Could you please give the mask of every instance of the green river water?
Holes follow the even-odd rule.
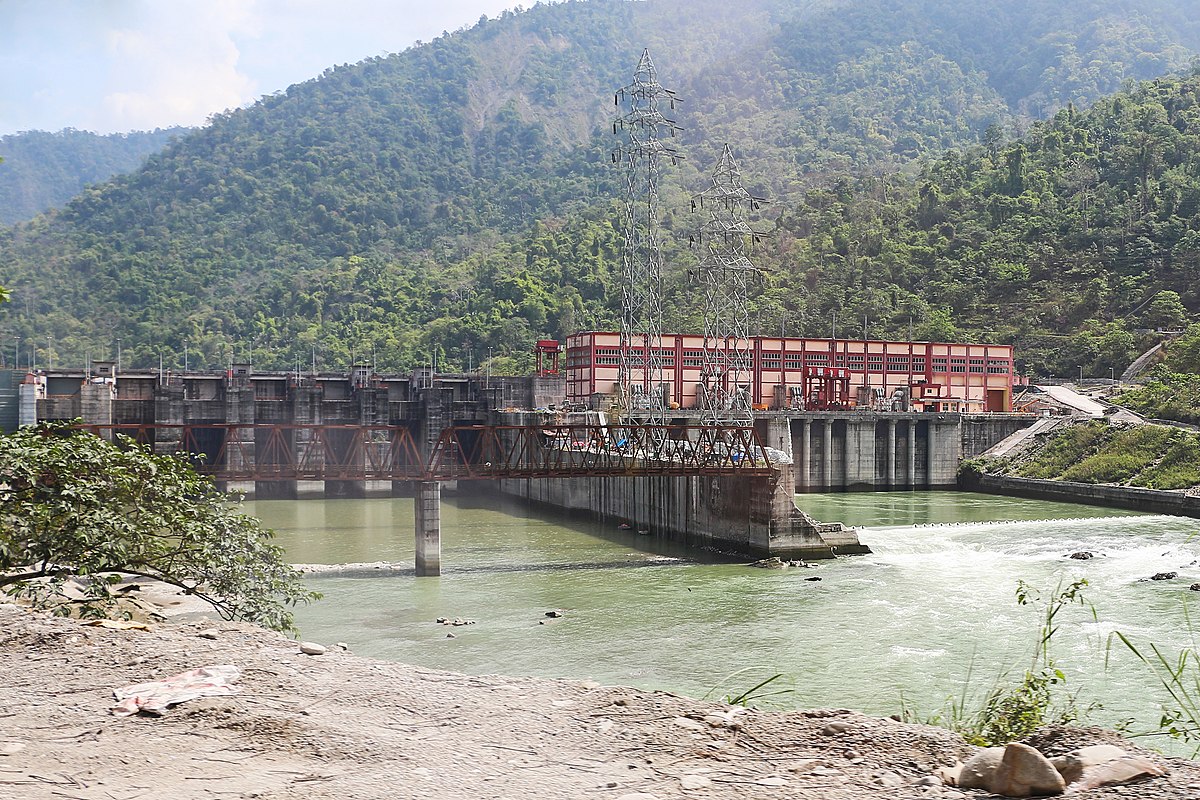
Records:
[[[948,696],[986,691],[1005,670],[1025,668],[1035,643],[1041,608],[1018,606],[1014,594],[1018,579],[1051,593],[1057,583],[1087,577],[1086,595],[1098,614],[1072,607],[1053,641],[1053,653],[1081,704],[1102,703],[1088,718],[1104,725],[1134,717],[1136,730],[1155,726],[1162,698],[1150,674],[1124,650],[1114,646],[1105,665],[1106,641],[1113,630],[1174,650],[1192,644],[1186,609],[1200,600],[1188,587],[1200,579],[1200,521],[1074,505],[951,492],[808,495],[797,499],[815,517],[864,527],[859,536],[875,553],[820,563],[815,569],[775,571],[700,559],[660,546],[655,539],[569,518],[530,514],[500,501],[444,501],[441,578],[400,575],[309,579],[325,599],[296,613],[304,639],[346,643],[358,654],[465,672],[576,678],[719,698],[781,671],[795,692],[774,699],[775,705],[790,707],[845,707],[885,716],[907,705],[922,717],[941,710]],[[246,508],[275,530],[291,561],[300,563],[413,562],[413,501],[405,499],[250,501]],[[469,618],[477,624],[451,630],[433,622],[440,616]],[[1064,557],[1080,549],[1097,553],[1087,562]],[[1144,580],[1166,570],[1180,573],[1173,581]],[[561,620],[543,616],[550,609],[566,609]]]

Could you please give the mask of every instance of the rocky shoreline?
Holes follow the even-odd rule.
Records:
[[[0,797],[98,800],[148,798],[464,798],[591,797],[613,800],[688,798],[790,798],[830,800],[925,797],[956,798],[991,797],[987,790],[950,787],[944,777],[981,752],[946,730],[836,710],[761,712],[654,692],[575,681],[457,674],[368,659],[329,646],[322,655],[305,655],[296,641],[245,624],[207,621],[154,623],[146,629],[105,628],[0,604],[0,660],[6,676],[0,688]],[[1084,745],[1115,744],[1166,773],[1130,784],[1086,790],[1088,798],[1200,798],[1200,764],[1142,752],[1107,731],[1060,728],[1028,743],[1052,758]],[[209,665],[234,665],[240,675],[235,694],[190,700],[159,716],[113,717],[114,689]]]

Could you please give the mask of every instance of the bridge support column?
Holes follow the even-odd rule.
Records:
[[[439,576],[441,551],[440,534],[440,506],[441,484],[435,481],[419,482],[415,506],[415,575],[420,576]]]
[[[916,433],[917,421],[914,419],[909,419],[907,426],[907,460],[906,485],[909,490],[915,489],[916,484]]]
[[[897,437],[897,421],[890,418],[887,423],[886,481],[887,488],[893,488],[899,483],[898,476]]]

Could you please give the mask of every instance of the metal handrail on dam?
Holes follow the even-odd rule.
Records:
[[[753,428],[691,425],[583,424],[535,425],[461,425],[446,427],[424,448],[411,427],[392,425],[334,425],[278,423],[198,423],[194,424],[82,424],[77,427],[107,438],[118,433],[160,452],[187,453],[198,471],[221,481],[413,481],[417,482],[622,476],[764,476],[772,473],[767,451]]]

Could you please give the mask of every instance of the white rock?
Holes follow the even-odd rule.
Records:
[[[685,775],[680,778],[680,785],[683,790],[695,790],[711,786],[711,780],[706,777],[698,775]]]
[[[957,785],[962,788],[977,789],[987,789],[991,778],[998,768],[1003,757],[1005,748],[1001,747],[989,747],[980,751],[965,762],[960,771]]]
[[[324,654],[327,652],[325,647],[320,644],[312,642],[301,642],[299,645],[300,652],[304,654],[316,656]]]
[[[757,780],[754,782],[758,785],[773,787],[782,787],[788,785],[788,781],[784,778],[777,776],[769,776]]]
[[[11,756],[25,749],[26,745],[20,742],[9,741],[7,742],[0,743],[0,756]]]
[[[1079,791],[1107,786],[1119,785],[1143,778],[1167,775],[1167,770],[1146,758],[1132,755],[1125,756],[1096,765],[1087,767],[1072,785],[1072,791]]]
[[[1074,783],[1086,768],[1124,757],[1127,753],[1123,749],[1109,744],[1098,744],[1077,749],[1053,759],[1052,762],[1067,783]]]
[[[851,723],[842,721],[835,721],[829,723],[821,730],[821,734],[827,736],[835,735],[847,732],[852,727]]]
[[[600,733],[606,733],[615,727],[615,723],[611,719],[605,718],[598,721],[597,728]]]
[[[219,634],[217,630],[213,628],[210,628],[199,631],[197,637],[213,640],[217,639]]]
[[[1002,759],[987,788],[993,793],[1010,797],[1023,797],[1061,794],[1065,789],[1066,784],[1062,776],[1048,759],[1033,747],[1017,742],[1013,742],[1006,745]]]

